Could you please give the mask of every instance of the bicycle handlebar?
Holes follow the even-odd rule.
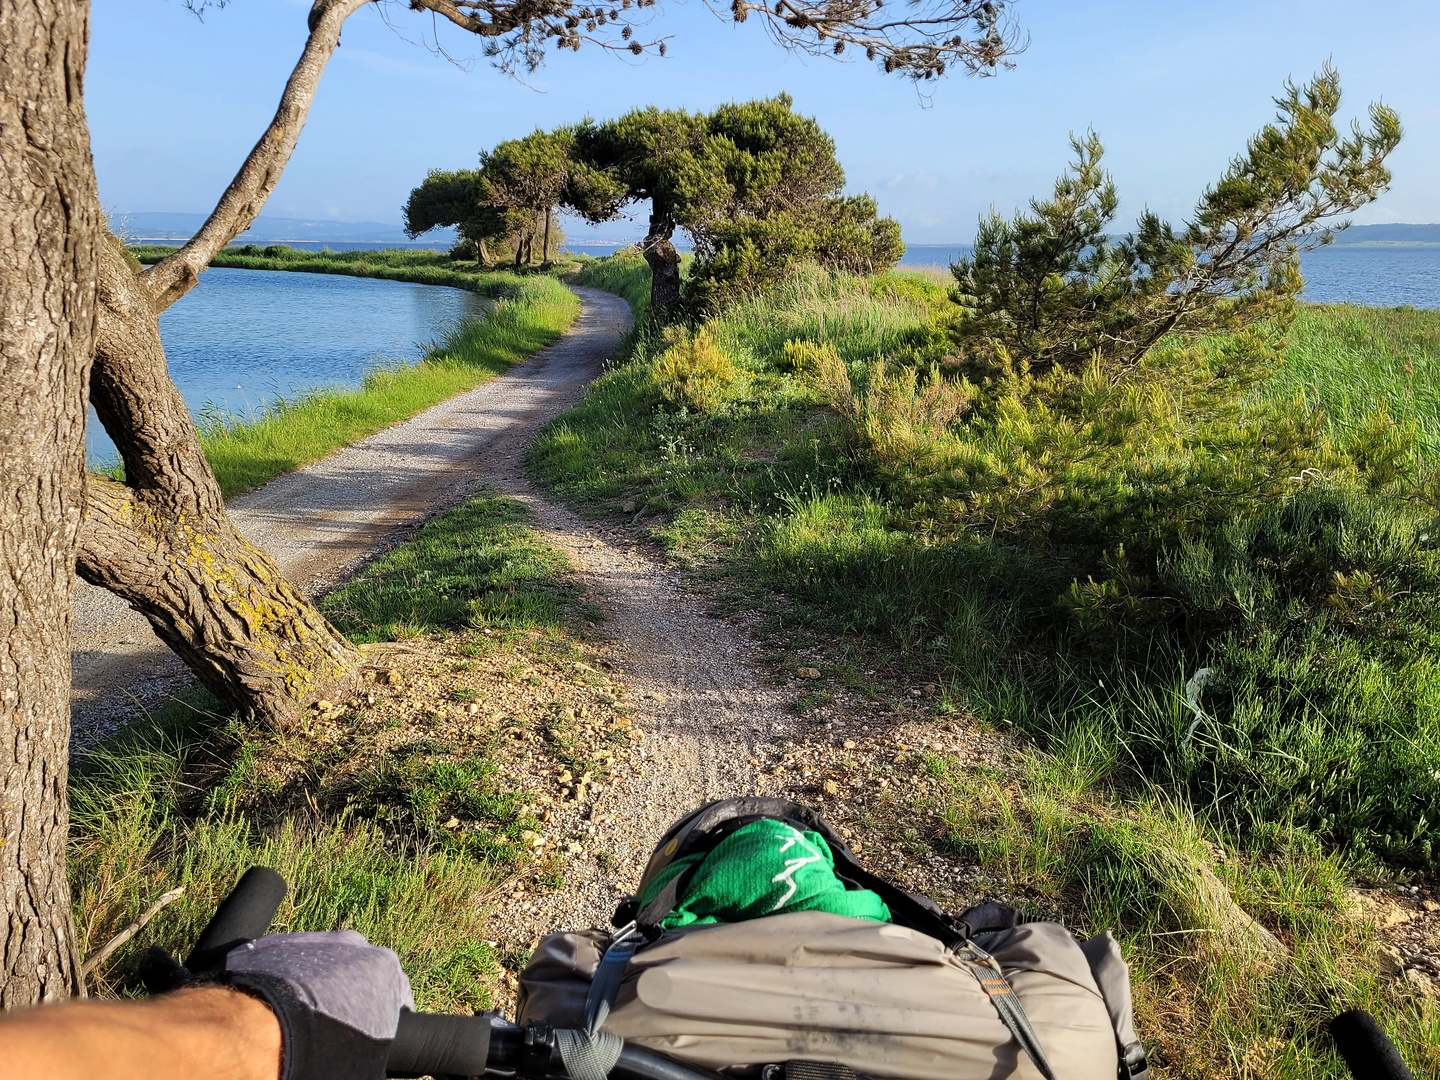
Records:
[[[415,1013],[403,1010],[387,1059],[388,1077],[451,1076],[480,1076],[490,1069],[511,1071],[523,1068],[530,1075],[564,1075],[564,1065],[546,1027],[524,1029],[483,1016]],[[200,936],[184,966],[194,973],[217,969],[228,951],[265,933],[287,890],[283,877],[267,867],[251,867],[222,902]],[[713,1074],[694,1069],[644,1049],[626,1046],[611,1074],[618,1080],[718,1080]]]
[[[489,1017],[417,1013],[402,1011],[396,1036],[390,1047],[387,1060],[387,1077],[417,1077],[427,1075],[475,1076],[483,1074],[489,1065],[492,1049],[492,1023]]]
[[[477,1077],[490,1069],[521,1073],[526,1077],[565,1076],[564,1066],[548,1028],[537,1024],[524,1029],[489,1017],[403,1012],[387,1060],[387,1077],[452,1076]],[[228,950],[264,934],[285,895],[287,887],[281,875],[266,867],[251,867],[222,902],[200,936],[185,966],[194,973],[218,968]],[[1369,1013],[1353,1009],[1334,1018],[1328,1026],[1354,1080],[1415,1080],[1392,1042]],[[718,1076],[627,1043],[610,1075],[617,1080],[719,1080]]]
[[[1415,1080],[1394,1044],[1368,1012],[1356,1009],[1342,1013],[1331,1020],[1328,1026],[1338,1050],[1355,1080]]]
[[[205,972],[219,967],[228,952],[239,945],[264,935],[287,891],[285,880],[274,869],[256,866],[250,868],[220,904],[202,932],[184,966],[192,972]]]

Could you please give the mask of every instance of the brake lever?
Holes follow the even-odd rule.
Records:
[[[248,869],[219,905],[197,940],[187,960],[182,964],[162,946],[151,946],[142,956],[137,966],[137,972],[148,993],[152,996],[172,991],[219,970],[230,950],[264,934],[285,896],[287,889],[284,879],[275,871],[266,867],[256,866]]]

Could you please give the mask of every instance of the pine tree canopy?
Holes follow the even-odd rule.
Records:
[[[1009,221],[993,213],[981,218],[973,253],[952,266],[963,313],[956,328],[967,359],[980,374],[1016,366],[1042,372],[1057,364],[1075,370],[1098,357],[1111,368],[1129,369],[1167,335],[1235,331],[1264,318],[1287,317],[1301,288],[1299,253],[1331,241],[1342,217],[1370,203],[1387,189],[1390,177],[1384,161],[1402,137],[1398,115],[1383,104],[1370,105],[1368,129],[1356,122],[1344,137],[1334,123],[1340,103],[1339,75],[1329,66],[1302,88],[1289,81],[1277,101],[1278,117],[1256,134],[1215,185],[1203,192],[1190,221],[1177,229],[1146,209],[1135,232],[1117,240],[1107,234],[1120,205],[1112,178],[1100,165],[1103,149],[1095,133],[1070,140],[1076,157],[1048,200],[1037,200]]]

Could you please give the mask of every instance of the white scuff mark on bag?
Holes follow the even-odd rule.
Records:
[[[1200,695],[1204,687],[1212,678],[1214,674],[1214,668],[1205,667],[1197,670],[1186,683],[1185,688],[1187,704],[1194,715],[1194,719],[1187,731],[1184,742],[1188,748],[1194,735],[1205,715],[1200,705]]]

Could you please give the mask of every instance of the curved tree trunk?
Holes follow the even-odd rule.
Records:
[[[280,573],[271,558],[235,531],[182,396],[168,377],[156,319],[147,296],[116,243],[101,252],[99,280],[100,317],[90,398],[125,464],[125,484],[92,476],[77,568],[85,580],[115,592],[146,616],[156,633],[216,697],[254,719],[284,725],[311,699],[356,667],[360,655]]]
[[[270,557],[234,530],[182,396],[169,378],[158,330],[158,314],[192,288],[211,258],[254,220],[279,179],[299,137],[325,67],[338,44],[344,20],[370,0],[317,0],[310,13],[310,36],[284,90],[276,114],[199,232],[175,253],[137,274],[116,243],[99,244],[99,321],[90,399],[126,465],[125,484],[91,477],[86,521],[79,537],[77,569],[86,580],[115,592],[146,616],[156,633],[220,700],[253,720],[285,725],[310,700],[357,669],[359,654],[281,574]]]
[[[102,227],[82,98],[88,31],[88,5],[54,0],[6,0],[0,7],[0,388],[0,640],[0,914],[0,1008],[7,1009],[83,994],[65,868],[69,731],[71,594],[75,543],[85,499],[85,386],[95,330],[95,241]]]
[[[640,245],[641,251],[652,272],[651,308],[658,311],[673,310],[681,304],[679,256],[672,242],[675,225],[666,215],[651,215],[649,232]]]

